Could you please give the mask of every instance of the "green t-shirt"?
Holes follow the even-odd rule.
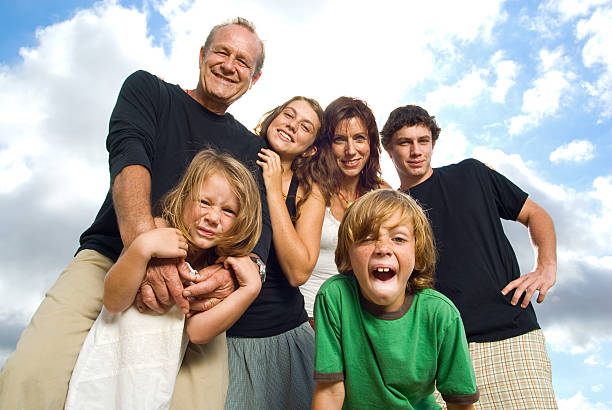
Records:
[[[432,289],[427,289],[406,297],[405,303],[398,312],[384,313],[360,295],[358,284],[353,275],[337,275],[327,280],[321,287],[316,297],[314,313],[316,333],[315,381],[333,381],[344,380],[345,392],[344,408],[355,409],[383,408],[388,409],[438,409],[433,393],[435,384],[447,402],[472,403],[478,401],[478,391],[462,322],[458,311],[449,299]]]

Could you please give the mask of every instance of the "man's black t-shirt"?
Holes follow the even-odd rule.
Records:
[[[136,71],[125,80],[110,119],[107,146],[109,157],[111,184],[117,174],[127,165],[141,165],[147,168],[151,175],[151,201],[152,207],[167,192],[175,186],[196,153],[203,149],[209,148],[228,153],[246,165],[254,175],[259,185],[263,208],[263,231],[254,252],[266,261],[271,239],[271,229],[268,210],[260,167],[256,165],[257,154],[265,145],[264,141],[249,131],[229,114],[218,115],[211,112],[194,100],[177,85],[171,85],[144,71]],[[123,246],[120,236],[110,190],[93,223],[81,236],[79,249],[93,249],[114,260],[118,258]]]
[[[539,328],[534,310],[531,304],[525,309],[509,304],[514,292],[504,296],[500,291],[511,281],[520,277],[519,266],[512,247],[504,233],[500,218],[515,221],[527,198],[527,194],[502,175],[474,159],[468,159],[459,163],[435,169],[431,177],[406,192],[416,199],[427,213],[432,226],[439,256],[435,276],[437,289],[451,299],[461,313],[468,341],[473,342],[497,341],[520,335]]]

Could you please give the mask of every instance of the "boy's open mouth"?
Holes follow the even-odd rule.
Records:
[[[389,280],[394,277],[396,273],[394,269],[389,267],[379,267],[374,269],[373,269],[372,273],[375,278],[381,281],[385,281]]]

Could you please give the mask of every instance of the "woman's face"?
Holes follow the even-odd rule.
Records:
[[[332,137],[332,150],[338,166],[343,174],[347,177],[358,177],[360,173],[365,166],[370,156],[370,142],[366,126],[360,118],[356,117],[344,119],[339,122]]]
[[[320,127],[320,122],[317,114],[308,102],[301,100],[295,100],[290,103],[273,119],[268,128],[267,133],[267,139],[270,146],[274,151],[280,155],[298,156],[308,150],[313,144],[318,131]]]

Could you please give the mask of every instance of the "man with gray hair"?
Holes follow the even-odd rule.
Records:
[[[134,72],[123,84],[110,119],[107,141],[111,182],[109,192],[92,225],[82,234],[77,254],[47,294],[0,373],[0,409],[63,409],[71,373],[86,335],[101,310],[105,274],[124,248],[141,233],[156,228],[152,206],[174,186],[196,153],[207,147],[231,154],[258,175],[264,213],[264,230],[254,251],[252,267],[263,277],[271,236],[271,230],[260,169],[255,163],[263,142],[226,112],[229,106],[251,88],[259,79],[264,60],[264,47],[252,24],[246,19],[238,18],[213,28],[199,53],[199,79],[195,89],[186,91],[177,85],[171,85],[144,71]],[[150,264],[135,304],[141,312],[150,309],[162,313],[175,304],[184,312],[208,309],[234,291],[234,283],[229,272],[216,264],[200,271],[197,278],[186,266],[173,260],[160,259]],[[220,408],[224,405],[227,386],[227,345],[224,333],[205,345],[189,345],[175,385],[171,408]],[[183,290],[182,279],[198,282]]]

